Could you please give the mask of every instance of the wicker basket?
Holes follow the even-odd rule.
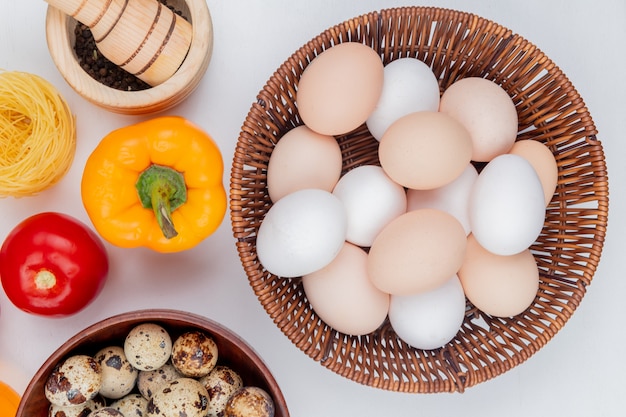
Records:
[[[300,48],[279,67],[259,93],[241,129],[232,164],[230,196],[232,227],[240,259],[251,286],[269,316],[287,337],[308,356],[334,372],[359,383],[386,390],[423,393],[460,392],[503,373],[525,361],[549,341],[565,324],[577,308],[591,282],[600,258],[606,230],[608,210],[608,181],[602,145],[596,138],[596,128],[581,97],[561,70],[534,45],[502,26],[472,14],[439,8],[412,7],[382,10],[357,17],[328,29]],[[266,187],[266,170],[272,149],[284,133],[301,124],[295,100],[298,81],[307,64],[326,48],[348,41],[365,43],[379,52],[385,64],[402,57],[416,57],[430,65],[443,90],[457,79],[469,76],[478,76],[493,80],[509,92],[517,107],[519,118],[518,138],[542,141],[552,150],[558,162],[559,174],[557,190],[549,206],[543,232],[531,248],[540,269],[540,287],[534,303],[523,313],[510,319],[489,317],[469,304],[464,322],[456,337],[442,348],[427,351],[415,349],[401,342],[387,321],[374,333],[359,338],[336,332],[318,318],[306,299],[300,279],[279,278],[266,271],[257,259],[255,241],[258,229],[271,204]],[[378,164],[377,144],[364,125],[352,132],[338,138],[343,154],[344,172],[363,164]]]

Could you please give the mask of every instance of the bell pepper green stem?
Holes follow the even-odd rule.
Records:
[[[183,174],[169,167],[152,164],[145,170],[140,175],[136,183],[136,187],[141,203],[144,208],[152,209],[155,215],[158,224],[166,238],[170,239],[178,235],[172,220],[172,212],[187,202],[187,190]]]

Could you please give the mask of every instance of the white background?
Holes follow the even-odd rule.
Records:
[[[219,230],[192,251],[169,255],[156,254],[144,249],[123,250],[108,246],[111,265],[110,277],[101,297],[78,315],[64,319],[40,318],[15,309],[0,290],[0,377],[21,392],[43,361],[65,340],[83,328],[110,315],[139,308],[177,308],[203,314],[231,328],[249,342],[265,360],[281,386],[292,416],[366,416],[395,415],[452,416],[456,414],[490,416],[560,415],[575,416],[624,416],[626,333],[624,329],[626,282],[624,274],[626,163],[625,80],[626,6],[623,0],[427,1],[420,3],[391,0],[344,1],[336,0],[298,1],[277,0],[255,1],[208,1],[215,30],[214,52],[208,71],[194,94],[167,114],[181,114],[202,126],[219,143],[226,166],[223,183],[228,187],[231,161],[241,125],[256,95],[276,68],[295,50],[328,27],[364,13],[393,6],[432,5],[472,12],[506,26],[538,46],[564,71],[586,102],[605,148],[610,184],[610,216],[608,234],[600,266],[583,302],[569,322],[546,347],[514,370],[460,394],[403,394],[368,388],[336,375],[300,352],[272,323],[253,294],[238,260],[228,214]],[[79,195],[80,179],[85,160],[100,138],[110,131],[146,117],[115,115],[86,102],[65,83],[48,54],[44,23],[46,3],[40,0],[0,0],[0,68],[32,72],[49,80],[60,90],[77,116],[78,141],[76,157],[70,172],[59,184],[36,197],[0,200],[0,240],[23,218],[42,211],[62,211],[88,223]]]

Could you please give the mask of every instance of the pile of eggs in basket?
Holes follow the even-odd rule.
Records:
[[[467,299],[485,314],[501,317],[518,315],[531,305],[538,291],[539,272],[530,248],[542,230],[546,208],[557,186],[557,164],[549,148],[534,140],[517,141],[518,121],[514,102],[501,86],[485,78],[471,77],[458,80],[440,94],[437,78],[429,67],[417,58],[398,58],[385,66],[371,47],[358,43],[341,43],[320,53],[305,69],[298,84],[296,101],[303,124],[289,131],[276,144],[267,167],[267,188],[272,204],[259,229],[256,242],[258,259],[271,274],[287,279],[302,277],[304,291],[315,313],[334,329],[349,335],[364,335],[376,330],[387,319],[402,341],[418,349],[432,349],[443,346],[455,336],[464,320]],[[348,133],[364,123],[377,141],[380,165],[360,165],[342,175],[342,154],[335,136]]]

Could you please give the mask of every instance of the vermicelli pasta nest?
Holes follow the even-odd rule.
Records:
[[[75,119],[67,103],[52,84],[37,75],[16,71],[0,72],[0,197],[21,197],[34,195],[56,184],[68,171],[74,158],[76,146],[76,136]]]

